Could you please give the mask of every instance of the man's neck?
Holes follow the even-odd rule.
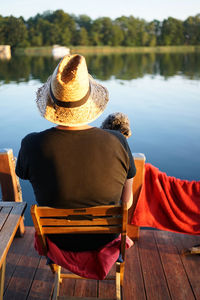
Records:
[[[92,128],[92,126],[85,124],[87,125],[77,126],[64,126],[60,125],[56,126],[57,129],[64,130],[85,130],[91,128]]]

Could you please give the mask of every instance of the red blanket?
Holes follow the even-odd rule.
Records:
[[[62,250],[57,247],[54,243],[47,238],[48,247],[48,251],[47,256],[55,263],[59,265],[80,276],[87,278],[100,280],[104,279],[109,272],[114,263],[118,260],[120,252],[121,238],[122,237],[118,237],[118,238],[112,241],[97,251],[91,251],[75,252]],[[37,235],[35,233],[35,248],[40,255],[43,255],[43,250],[39,242]],[[126,240],[126,248],[130,248],[133,244],[132,240],[127,237]]]
[[[138,226],[154,227],[159,229],[182,233],[186,233],[196,235],[200,235],[200,182],[183,180],[168,176],[165,173],[161,172],[155,167],[150,164],[146,164],[144,181],[134,215],[131,223]]]

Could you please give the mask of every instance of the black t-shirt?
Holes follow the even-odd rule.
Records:
[[[48,206],[58,208],[76,208],[92,206],[118,204],[120,200],[124,184],[127,178],[131,178],[135,176],[136,171],[133,159],[127,142],[125,137],[117,131],[105,130],[93,127],[85,130],[60,130],[55,127],[38,133],[32,133],[26,136],[22,141],[17,161],[16,170],[16,174],[23,179],[27,179],[31,182],[35,195],[37,203],[41,206]],[[91,249],[96,249],[113,239],[112,235],[104,235],[94,240],[94,235],[77,235],[65,236],[64,241],[59,234],[59,241],[55,238],[59,247],[74,251]],[[87,237],[87,243],[82,239]]]

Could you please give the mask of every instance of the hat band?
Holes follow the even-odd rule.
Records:
[[[61,107],[69,108],[73,108],[81,106],[86,103],[90,95],[91,90],[91,86],[89,84],[89,88],[88,91],[85,96],[81,99],[77,101],[70,101],[66,102],[58,100],[54,95],[52,91],[51,84],[50,85],[50,93],[51,97],[55,104]]]

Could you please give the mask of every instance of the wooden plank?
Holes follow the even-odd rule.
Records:
[[[33,281],[28,297],[28,300],[43,299],[50,299],[53,289],[54,276],[55,276],[51,271],[49,266],[47,265],[46,264],[46,258],[44,257],[42,257],[39,264],[36,272]]]
[[[175,300],[188,299],[195,299],[189,282],[187,276],[177,249],[172,238],[173,234],[168,232],[160,231],[154,231],[154,234],[159,252],[167,281],[170,292],[171,298]]]
[[[98,282],[99,288],[99,297],[102,298],[112,298],[114,299],[116,295],[115,280],[101,280]],[[115,276],[116,270],[116,268],[115,263],[107,276]]]
[[[10,280],[4,295],[4,300],[8,300],[12,299],[19,300],[23,300],[27,299],[36,272],[40,261],[40,257],[37,253],[34,248],[34,239],[32,239],[31,244],[30,242],[29,247],[26,252],[20,259],[12,276],[11,280]],[[23,240],[22,243],[23,245]]]
[[[171,299],[166,281],[166,280],[162,265],[160,258],[155,240],[153,231],[147,230],[140,230],[140,239],[138,243],[142,269],[143,276],[144,280],[145,288],[148,300],[167,300]]]
[[[9,201],[3,202],[5,201],[0,201],[0,207],[12,207],[10,206],[15,207],[22,207],[20,206],[21,204],[23,208],[24,205],[26,208],[26,202],[19,203],[14,201]]]
[[[20,260],[26,253],[30,251],[30,245],[32,241],[33,243],[34,238],[34,234],[35,230],[34,227],[26,227],[26,231],[22,242],[22,238],[15,238],[15,239],[8,253],[7,258],[6,275],[5,288],[5,292],[11,279]],[[29,300],[34,299],[49,299],[53,288],[53,282],[54,276],[49,268],[46,264],[46,258],[41,258],[35,277],[32,284],[28,298]],[[34,250],[35,254],[37,252]]]
[[[76,280],[74,279],[63,279],[61,284],[60,285],[60,294],[58,295],[63,296],[73,296],[74,294],[75,288],[75,284]],[[61,268],[62,273],[66,273],[66,274],[70,273],[71,275],[70,271],[67,270],[62,268],[62,270]]]
[[[104,225],[102,226],[109,225],[117,225],[122,224],[122,218],[117,216],[118,217],[102,218],[90,220],[84,219],[86,220],[78,220],[80,221],[74,220],[58,219],[54,219],[50,218],[46,219],[40,218],[40,224],[43,226],[83,226],[87,226]]]
[[[1,244],[0,245],[0,267],[2,263],[6,256],[13,239],[17,230],[21,220],[22,220],[22,216],[24,212],[26,207],[26,203],[25,202],[21,202],[14,205],[5,224],[1,230],[0,233]]]
[[[116,299],[116,286],[115,281],[111,281],[110,280],[106,281],[99,281],[99,297],[102,298]]]
[[[90,214],[94,216],[108,215],[112,215],[121,214],[122,210],[122,209],[121,205],[116,205],[114,208],[111,204],[111,206],[98,206],[98,210],[96,207],[91,207],[75,209],[58,209],[47,207],[38,207],[37,210],[39,216],[55,217],[62,216],[66,217],[69,215],[86,215]]]
[[[19,237],[14,239],[14,240],[7,255],[6,274],[6,276],[4,288],[6,290],[8,285],[15,270],[22,256],[26,254],[30,247],[30,244],[31,242],[34,238],[34,233],[35,231],[33,227],[26,227],[26,232],[24,236],[23,235],[23,240]]]
[[[174,245],[176,246],[180,254],[180,257],[182,261],[184,267],[187,274],[188,279],[195,297],[195,299],[199,300],[200,298],[200,267],[199,269],[200,263],[200,256],[198,255],[193,255],[187,256],[181,255],[182,250],[186,248],[190,248],[195,245],[200,243],[200,237],[198,236],[193,236],[185,234],[173,234],[172,237]]]
[[[1,231],[4,225],[4,224],[6,221],[9,215],[11,210],[12,210],[12,209],[11,205],[10,207],[2,207],[0,211],[0,231]]]
[[[62,273],[61,276],[62,279],[68,278],[75,279],[84,279],[85,281],[86,277],[82,277],[73,273],[67,274]]]
[[[76,280],[75,285],[75,289],[74,296],[79,297],[97,297],[97,281],[95,280]]]
[[[58,295],[63,296],[72,296],[74,295],[75,285],[75,281],[77,280],[73,279],[64,279],[60,286],[60,294]]]
[[[43,234],[65,233],[76,234],[83,233],[83,232],[88,234],[101,233],[109,234],[112,233],[121,233],[121,228],[119,227],[104,227],[106,228],[99,226],[100,227],[95,226],[93,227],[83,227],[85,228],[79,227],[43,227]]]
[[[125,275],[124,280],[123,291],[124,299],[139,300],[145,300],[146,298],[144,284],[142,272],[140,262],[139,251],[138,247],[138,243],[136,240],[135,245],[134,245],[129,249],[126,251],[125,270]]]
[[[4,207],[8,207],[6,206],[11,207],[9,206],[18,207],[20,209],[19,207],[21,207],[25,206],[26,209],[26,202],[19,203],[19,202],[12,201],[8,201],[4,202],[5,201],[0,201],[0,208],[1,206]]]

